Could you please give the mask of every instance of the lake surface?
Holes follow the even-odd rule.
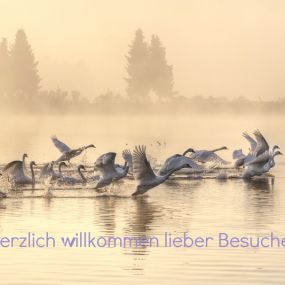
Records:
[[[0,248],[1,284],[165,284],[258,284],[284,284],[285,276],[285,248],[247,248],[219,247],[217,241],[219,233],[226,233],[231,237],[249,236],[254,238],[267,236],[272,233],[280,238],[285,237],[285,177],[284,173],[285,165],[284,157],[276,157],[276,167],[271,171],[274,176],[247,182],[240,179],[173,179],[136,199],[130,197],[135,188],[135,181],[128,179],[111,189],[111,193],[102,195],[94,193],[91,185],[81,189],[65,189],[51,190],[54,196],[50,198],[44,197],[45,190],[26,191],[22,193],[11,193],[7,199],[0,200],[0,237],[20,237],[30,232],[39,237],[47,232],[58,241],[61,237],[71,236],[81,232],[89,232],[98,237],[156,237],[159,241],[159,246],[124,247],[66,248],[59,242],[54,248]],[[0,161],[2,165],[11,160],[20,159],[24,152],[29,153],[29,158],[39,163],[56,159],[60,155],[50,141],[50,136],[55,134],[66,143],[74,147],[92,143],[96,145],[96,150],[89,150],[73,163],[84,162],[90,166],[99,155],[108,151],[118,151],[118,161],[122,163],[121,152],[126,146],[132,149],[135,144],[147,144],[149,153],[160,162],[174,153],[180,153],[188,147],[209,149],[227,145],[229,150],[220,153],[223,158],[230,160],[233,149],[242,147],[246,152],[248,145],[241,135],[242,131],[250,132],[259,127],[271,144],[278,144],[283,152],[285,144],[283,117],[237,117],[219,116],[214,118],[208,117],[116,117],[31,117],[17,118],[11,116],[1,120],[7,123],[1,124]],[[213,237],[215,241],[209,242],[209,247],[164,247],[165,232],[174,237],[182,237],[185,232],[192,237]],[[158,145],[157,140],[163,144]]]

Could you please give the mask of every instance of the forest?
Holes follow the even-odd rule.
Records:
[[[96,113],[100,114],[127,113],[134,114],[155,113],[179,113],[183,114],[210,113],[257,113],[262,112],[282,114],[285,110],[285,97],[275,101],[251,100],[241,97],[230,99],[223,97],[207,97],[200,94],[190,97],[185,94],[181,94],[175,89],[174,82],[173,66],[168,64],[166,57],[166,50],[158,35],[152,35],[149,44],[145,39],[143,32],[140,28],[135,33],[134,38],[125,57],[126,63],[126,75],[123,79],[126,85],[125,94],[119,94],[111,89],[102,94],[94,94],[93,98],[87,98],[78,90],[63,90],[56,87],[51,90],[44,90],[41,86],[42,79],[39,73],[37,61],[24,29],[19,29],[16,34],[14,42],[10,45],[4,37],[0,43],[0,108],[2,113],[33,113],[70,114],[91,114]]]

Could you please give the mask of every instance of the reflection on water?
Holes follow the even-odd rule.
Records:
[[[147,195],[134,199],[129,196],[135,189],[135,182],[129,179],[116,186],[112,195],[94,195],[93,189],[62,189],[52,190],[54,195],[51,199],[43,198],[43,190],[28,191],[21,193],[11,193],[11,198],[0,201],[0,237],[22,235],[28,232],[40,234],[47,232],[56,237],[84,232],[90,232],[97,236],[135,236],[158,237],[161,242],[166,232],[179,237],[185,232],[192,236],[217,236],[221,231],[233,236],[249,235],[258,236],[266,235],[272,232],[281,236],[285,234],[284,226],[285,220],[285,183],[283,158],[278,158],[277,166],[274,170],[275,177],[260,178],[250,181],[239,179],[213,179],[213,173],[209,173],[208,179],[197,179],[200,177],[176,178],[150,191]],[[143,284],[174,284],[261,284],[284,284],[285,274],[285,257],[282,249],[265,249],[219,248],[214,244],[207,248],[176,248],[154,247],[67,249],[60,246],[53,249],[32,249],[0,248],[1,281],[5,284]],[[55,134],[74,145],[84,145],[87,141],[95,144],[97,148],[94,152],[88,151],[86,155],[90,165],[100,153],[117,150],[120,163],[120,153],[127,143],[131,146],[137,143],[154,144],[149,148],[152,155],[160,161],[170,155],[188,147],[201,148],[214,147],[226,144],[231,149],[248,147],[240,135],[246,125],[249,130],[260,128],[282,148],[285,142],[273,119],[243,120],[218,118],[214,119],[189,117],[172,119],[160,118],[156,120],[135,118],[117,118],[116,125],[111,118],[98,118],[90,120],[92,127],[86,131],[86,120],[72,118],[40,118],[46,127],[37,133],[28,132],[23,122],[19,121],[17,126],[0,126],[4,139],[0,142],[1,162],[3,163],[21,156],[23,152],[28,152],[31,158],[43,163],[57,157],[58,153],[49,140],[50,134]],[[167,147],[158,150],[154,142],[158,139],[167,141]],[[230,160],[232,151],[222,153],[224,158]],[[189,129],[189,125],[199,125],[200,131]],[[30,117],[25,123],[31,126],[36,124]],[[74,129],[75,121],[77,126],[76,133]],[[17,140],[20,135],[21,141]]]

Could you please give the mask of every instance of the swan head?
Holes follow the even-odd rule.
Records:
[[[27,153],[24,153],[23,156],[23,161],[25,158],[29,158],[28,157]]]
[[[279,155],[283,155],[279,150],[275,152],[274,155],[274,156]]]
[[[86,170],[86,169],[84,165],[79,165],[78,167],[78,171],[81,170],[87,171]]]
[[[280,149],[281,148],[277,145],[275,145],[272,147],[272,151],[273,153],[276,149]]]
[[[89,144],[91,145],[86,146],[86,148],[96,148],[94,144]]]
[[[225,146],[221,147],[221,150],[227,150],[229,149]]]
[[[63,166],[67,167],[67,164],[63,161],[62,161],[59,163],[59,167]]]
[[[30,164],[31,167],[34,166],[38,165],[33,161],[31,161]]]
[[[189,148],[185,150],[184,155],[185,155],[190,152],[190,153],[194,153],[195,152],[193,148]]]

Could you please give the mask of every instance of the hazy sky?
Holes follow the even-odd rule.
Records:
[[[148,40],[153,33],[159,35],[166,48],[168,62],[174,66],[175,88],[181,95],[188,96],[199,94],[230,97],[243,96],[266,99],[281,97],[285,95],[285,1],[279,0],[81,0],[0,0],[0,37],[7,37],[9,41],[13,41],[16,30],[20,28],[25,29],[36,56],[40,63],[39,67],[41,75],[44,79],[41,85],[48,88],[78,88],[88,96],[93,96],[110,89],[125,94],[125,56],[128,51],[128,46],[133,39],[135,30],[140,26]]]

